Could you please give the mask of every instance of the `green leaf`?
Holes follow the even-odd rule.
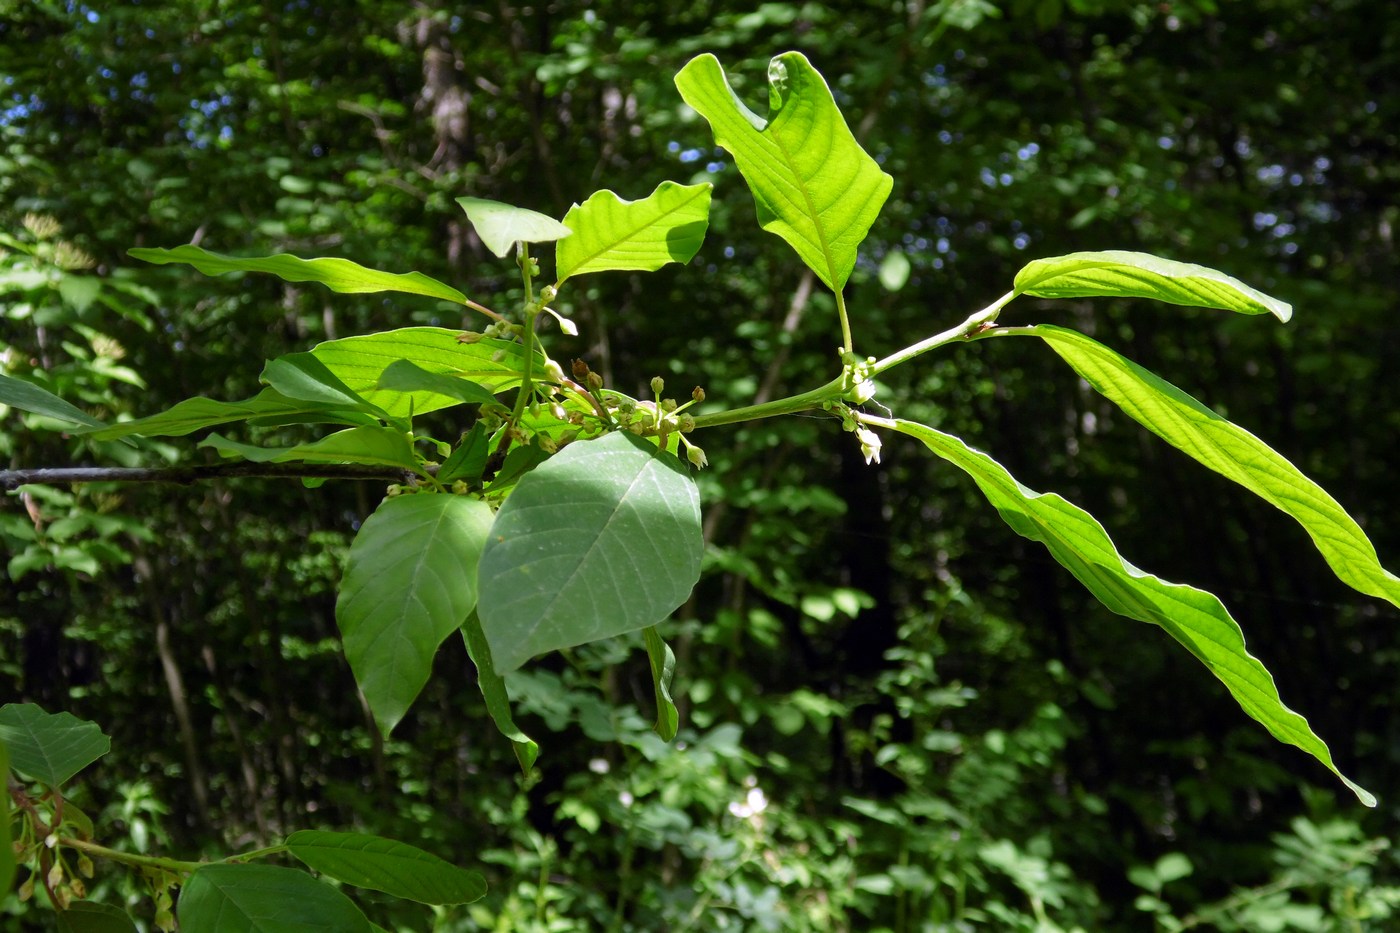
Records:
[[[1281,741],[1306,751],[1340,778],[1366,806],[1376,806],[1375,797],[1340,774],[1326,745],[1313,733],[1305,719],[1282,704],[1271,674],[1247,651],[1239,625],[1215,596],[1187,585],[1166,582],[1135,567],[1121,557],[1097,519],[1055,494],[1040,494],[1018,483],[996,460],[967,446],[960,438],[905,420],[865,419],[919,439],[940,456],[967,472],[1009,525],[1020,535],[1038,541],[1109,609],[1121,615],[1160,626],[1195,655],[1222,682],[1247,713]]]
[[[1148,298],[1179,305],[1217,309],[1249,314],[1271,313],[1286,323],[1292,315],[1291,305],[1267,295],[1221,272],[1202,266],[1169,260],[1138,252],[1112,250],[1097,252],[1082,252],[1033,261],[1024,267],[1015,278],[1013,293],[1048,298],[1097,297],[1131,297]]]
[[[0,734],[0,784],[5,785],[0,793],[0,892],[8,892],[13,882],[16,868],[15,853],[12,846],[13,833],[11,825],[10,795],[8,787],[10,769],[8,747],[3,734]]]
[[[473,611],[462,626],[462,633],[468,653],[478,672],[477,681],[488,711],[498,730],[511,741],[522,772],[527,775],[538,757],[538,744],[517,727],[513,720],[508,692],[503,678],[496,672],[478,614]]]
[[[350,411],[300,399],[288,398],[270,387],[252,398],[236,402],[226,402],[200,397],[185,400],[160,413],[142,418],[110,425],[88,435],[99,441],[135,435],[150,437],[159,436],[182,436],[207,427],[241,421],[269,424],[285,424],[313,421],[374,424],[375,418],[362,412]]]
[[[659,737],[668,742],[674,739],[678,730],[678,712],[669,692],[674,672],[675,658],[673,652],[661,637],[654,625],[644,629],[644,637],[652,674],[657,708],[657,719],[653,729]]]
[[[442,463],[437,475],[439,483],[448,484],[461,479],[476,484],[481,480],[489,453],[490,443],[489,433],[482,422],[476,421],[449,457]]]
[[[487,491],[494,493],[500,492],[513,484],[523,476],[548,459],[550,455],[536,443],[518,446],[510,450],[501,466],[487,487]]]
[[[716,143],[730,152],[753,193],[761,226],[788,241],[805,263],[834,291],[842,290],[854,266],[858,249],[892,189],[893,181],[855,141],[824,80],[801,53],[789,52],[772,58],[769,69],[770,120],[766,121],[751,112],[733,92],[717,59],[710,53],[696,57],[674,79],[683,99],[710,123]]]
[[[130,916],[124,911],[114,906],[97,902],[74,900],[68,908],[57,913],[57,928],[60,933],[137,933],[138,929]]]
[[[390,364],[383,372],[377,384],[377,388],[395,390],[408,393],[423,392],[452,397],[462,403],[479,404],[496,402],[495,395],[489,390],[475,383],[457,376],[429,371],[410,360],[400,359]]]
[[[110,751],[110,740],[96,724],[79,719],[66,712],[51,714],[34,704],[7,704],[0,708],[0,739],[8,748],[11,769],[51,788],[63,785],[81,770],[99,759]]]
[[[319,873],[357,887],[383,892],[396,897],[432,905],[471,903],[486,895],[486,882],[480,873],[462,869],[414,846],[382,837],[364,834],[306,830],[294,833],[285,840],[292,855]]]
[[[561,241],[556,250],[558,283],[574,275],[610,270],[654,271],[671,262],[687,263],[702,245],[707,229],[712,186],[708,183],[684,186],[665,180],[646,199],[626,202],[610,190],[597,191],[583,204],[574,204],[564,219],[575,235]]]
[[[370,933],[370,924],[353,902],[341,892],[299,870],[267,865],[229,864],[211,864],[196,870],[184,884],[177,903],[177,916],[182,933]]]
[[[491,200],[459,196],[456,201],[461,206],[482,241],[496,256],[504,258],[516,242],[535,243],[559,240],[570,235],[571,229],[544,214]]]
[[[91,416],[54,394],[30,382],[0,373],[0,404],[64,421],[98,428],[103,427],[103,422]]]
[[[419,461],[405,433],[398,428],[379,426],[361,426],[340,431],[316,441],[285,448],[271,448],[236,442],[213,433],[196,446],[217,449],[222,454],[260,463],[302,462],[324,464],[352,464],[383,465],[415,472],[419,471]]]
[[[481,595],[478,611],[497,672],[513,671],[534,655],[642,629],[665,618],[687,598],[699,574],[702,545],[698,492],[689,474],[675,457],[628,433],[618,431],[594,441],[574,442],[522,478],[497,515],[480,565]]]
[[[206,276],[237,272],[269,273],[289,282],[317,282],[338,293],[371,293],[391,291],[437,298],[460,304],[466,303],[466,296],[458,290],[418,272],[399,274],[372,270],[345,259],[321,258],[306,260],[287,254],[250,258],[239,258],[213,253],[192,245],[169,248],[132,248],[127,253],[134,258],[157,264],[181,263],[190,265]]]
[[[442,641],[461,625],[477,603],[477,566],[494,516],[487,503],[460,496],[421,493],[386,499],[362,525],[350,549],[335,613],[348,661],[382,731],[387,735],[399,722],[428,679],[434,654]]]
[[[1175,386],[1077,331],[1042,324],[1026,331],[1045,340],[1086,382],[1154,433],[1205,466],[1244,487],[1295,519],[1307,532],[1337,577],[1357,590],[1400,606],[1400,579],[1382,567],[1374,547],[1362,529],[1330,495],[1257,437],[1227,420]]]
[[[408,392],[396,389],[378,389],[379,381],[386,369],[398,360],[410,360],[428,372],[449,375],[475,383],[492,392],[501,392],[519,384],[524,364],[524,350],[519,343],[485,337],[469,345],[458,341],[463,331],[432,327],[414,327],[323,342],[310,351],[350,389],[396,418],[403,418],[461,404],[457,396],[424,390]],[[543,370],[543,358],[536,352],[536,373]]]
[[[389,419],[387,414],[367,401],[347,386],[312,353],[300,352],[284,355],[266,363],[259,380],[287,398],[313,402],[330,409],[359,410]]]

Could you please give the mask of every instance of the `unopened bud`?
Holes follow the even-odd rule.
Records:
[[[546,378],[550,381],[556,383],[561,383],[565,381],[565,375],[559,364],[553,360],[548,360],[545,365],[544,369]]]
[[[162,933],[172,933],[175,929],[175,919],[170,909],[166,908],[157,911],[155,915],[155,924]]]
[[[477,332],[463,332],[457,336],[456,340],[460,344],[474,344],[478,342],[482,339],[483,335]]]
[[[57,906],[59,910],[67,910],[71,903],[72,897],[72,893],[67,886],[59,886],[53,890],[54,899],[57,901]]]
[[[72,892],[73,896],[79,899],[86,898],[86,891],[85,886],[82,880],[75,877],[70,880],[69,884],[69,888]]]
[[[94,877],[94,865],[90,858],[85,854],[81,854],[78,858],[77,865],[79,873],[84,877],[90,879]]]
[[[558,447],[554,440],[546,434],[536,434],[535,441],[541,449],[550,454],[557,452]]]
[[[695,426],[695,420],[689,413],[682,413],[678,419],[678,426],[680,431],[684,433],[692,431]]]
[[[452,491],[454,494],[461,495],[466,494],[469,490],[468,484],[463,480],[457,480],[452,485]]]
[[[580,380],[585,379],[590,371],[586,363],[578,358],[572,361],[571,367],[574,378]]]
[[[708,461],[703,449],[697,446],[691,445],[687,447],[686,455],[689,462],[699,468],[703,468],[708,465]]]
[[[58,835],[55,833],[50,833],[45,838],[44,843],[47,848],[52,849],[57,846],[59,839]]]
[[[56,861],[50,869],[46,877],[46,883],[48,887],[52,888],[61,884],[64,878],[64,872],[61,862]]]
[[[650,384],[652,390],[655,395],[659,397],[664,389],[664,381],[661,376],[656,376],[651,379]]]
[[[587,387],[593,391],[600,390],[603,386],[603,381],[601,376],[591,371],[588,371],[585,378]]]
[[[702,387],[696,386],[691,393],[692,400],[696,402],[701,402],[705,400],[706,395],[705,391]]]
[[[34,876],[32,875],[18,888],[18,897],[21,902],[25,902],[32,898],[35,888]]]
[[[567,412],[563,405],[557,402],[550,403],[549,410],[551,415],[558,420],[562,421],[567,420]]]

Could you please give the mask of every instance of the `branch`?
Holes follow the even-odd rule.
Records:
[[[305,478],[373,480],[401,483],[411,482],[414,476],[410,471],[378,465],[234,462],[236,463],[159,468],[132,468],[86,467],[0,470],[0,490],[12,491],[25,484],[70,485],[93,482],[192,484],[197,482],[227,478]]]

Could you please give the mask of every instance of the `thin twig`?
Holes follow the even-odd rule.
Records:
[[[101,482],[187,484],[224,478],[304,478],[374,480],[401,483],[411,482],[415,475],[410,471],[387,466],[352,464],[315,464],[293,463],[275,464],[244,462],[157,468],[77,467],[0,470],[0,490],[12,491],[26,484],[40,484],[66,486],[82,483]]]

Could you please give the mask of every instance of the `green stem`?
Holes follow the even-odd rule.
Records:
[[[899,365],[924,353],[957,340],[968,338],[992,323],[1002,308],[1018,294],[1012,290],[985,308],[971,315],[963,323],[903,349],[875,363],[869,373],[873,376]]]
[[[256,859],[264,858],[289,851],[289,847],[285,843],[227,857],[221,862],[230,863],[241,863]]]
[[[844,392],[844,377],[838,377],[825,385],[811,391],[765,403],[730,410],[694,416],[695,428],[710,427],[771,417],[819,408],[824,402],[839,400]]]
[[[845,353],[853,353],[853,340],[842,290],[838,289],[834,291],[838,316],[842,332],[842,348]]]
[[[525,356],[522,372],[520,389],[511,418],[512,424],[518,424],[522,418],[533,387],[532,383],[535,337],[534,328],[539,309],[534,307],[531,264],[528,252],[528,244],[522,241],[518,243],[518,261],[521,271],[525,297],[524,332],[522,336]]]
[[[141,855],[115,850],[91,842],[69,837],[60,837],[58,844],[62,847],[76,849],[100,857],[140,867],[156,868],[178,873],[191,873],[209,863],[195,862]]]

